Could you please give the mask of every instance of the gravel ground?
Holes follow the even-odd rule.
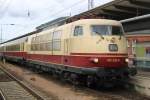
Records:
[[[51,98],[51,100],[150,100],[150,98],[144,96],[132,91],[127,90],[123,88],[114,88],[107,90],[101,89],[103,90],[95,90],[84,87],[75,87],[70,84],[69,84],[65,82],[60,81],[60,79],[55,78],[48,75],[43,75],[37,74],[22,67],[19,67],[15,65],[9,64],[8,63],[5,65],[5,69],[6,68],[13,73],[18,76],[24,81],[28,83],[34,87],[41,91]]]

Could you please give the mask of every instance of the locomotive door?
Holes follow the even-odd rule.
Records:
[[[64,53],[66,56],[69,52],[69,39],[64,39]]]
[[[70,51],[70,42],[72,31],[72,27],[73,29],[72,25],[68,27],[66,27],[68,28],[64,30],[64,33],[66,33],[64,37],[65,37],[64,40],[64,53],[65,55],[69,55]]]
[[[82,47],[81,45],[83,41],[82,42],[83,37],[83,33],[84,29],[83,31],[83,25],[74,25],[72,29],[72,32],[70,38],[70,51],[71,53],[75,53],[80,52],[80,51]]]

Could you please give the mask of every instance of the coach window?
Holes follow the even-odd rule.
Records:
[[[83,27],[81,26],[75,26],[74,31],[74,36],[79,36],[83,35]]]

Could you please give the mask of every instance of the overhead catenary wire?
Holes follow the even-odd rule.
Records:
[[[2,2],[1,0],[0,7],[0,18],[4,18],[3,17],[6,13],[9,8],[9,4],[10,5],[12,0],[3,0]]]
[[[15,26],[15,27],[20,27],[20,28],[17,28],[17,30],[15,30],[16,32],[15,33],[21,34],[19,36],[24,34],[29,33],[28,31],[24,31],[25,29],[27,29],[28,27],[31,27],[31,25],[28,25],[28,24],[27,25],[22,25],[22,24],[14,24],[13,27]],[[2,38],[3,41],[6,41],[10,39],[10,37],[7,37],[4,35],[4,38]],[[2,32],[8,35],[8,34],[14,34],[14,30],[13,33],[10,32],[10,33],[8,33],[8,32],[6,33],[6,32]],[[10,24],[4,24],[4,25],[10,25]],[[15,38],[16,36],[18,36],[17,34],[16,36],[12,37]],[[13,28],[8,30],[13,30]],[[6,30],[3,28],[3,30]],[[35,25],[32,25],[35,26]],[[30,30],[30,31],[32,31]],[[22,28],[21,27],[22,27]],[[24,31],[24,32],[23,31]]]
[[[86,0],[81,0],[69,6],[62,9],[57,12],[55,12],[49,15],[52,16],[56,16],[56,15],[66,11],[67,10],[72,8],[82,3],[83,2],[88,1]],[[48,17],[47,18],[48,14],[43,20],[47,19]],[[70,14],[70,13],[69,12],[69,14]]]
[[[65,7],[62,9],[56,12],[52,13],[49,15],[48,15],[44,18],[42,18],[43,22],[44,20],[49,18],[49,16],[52,16],[54,19],[54,16],[56,16],[61,13],[65,12],[69,9],[70,10],[69,15],[72,15],[70,14],[71,12],[71,8],[72,8],[79,5],[80,4],[88,0],[79,0],[79,1],[69,6]],[[27,17],[28,15],[27,19],[28,17],[30,19],[31,15],[30,9],[28,9]],[[36,23],[35,23],[34,26],[38,24]],[[9,7],[9,5],[6,6],[8,7],[7,10]],[[30,23],[31,26],[33,23]],[[11,2],[7,3],[7,4],[11,4],[9,3]],[[9,1],[11,0],[6,0]],[[6,11],[6,10],[5,9],[5,11]],[[30,20],[30,21],[31,21],[32,20]],[[22,30],[23,30],[23,29],[22,28]]]
[[[71,8],[72,8],[79,5],[80,4],[88,0],[81,0],[71,5],[60,10],[49,15],[48,15],[43,19],[41,20],[45,21],[43,20],[48,19],[49,16],[52,16],[53,17],[63,12],[64,12],[69,9],[70,10],[68,18],[71,17]],[[47,16],[48,16],[48,17],[47,18]],[[43,23],[44,23],[45,22],[43,22]]]
[[[94,5],[94,0],[88,0],[88,10],[93,9]]]

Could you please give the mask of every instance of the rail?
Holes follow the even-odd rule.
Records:
[[[1,100],[6,100],[5,96],[4,96],[2,91],[0,89],[0,100],[3,99]]]
[[[45,99],[32,89],[26,85],[21,81],[18,79],[13,75],[4,69],[4,66],[0,64],[1,68],[0,66],[0,70],[2,70],[4,72],[11,78],[15,81],[26,90],[38,100],[43,100]],[[4,97],[2,91],[1,92],[2,97]],[[5,100],[5,99],[4,98],[4,100]]]

